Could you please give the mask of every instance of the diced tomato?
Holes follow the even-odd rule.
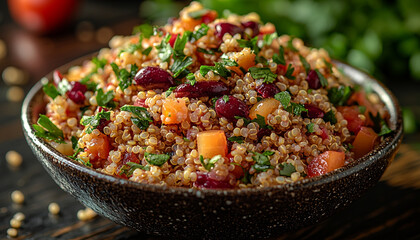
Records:
[[[92,140],[86,144],[86,152],[88,152],[90,157],[90,161],[92,164],[94,168],[98,168],[103,166],[101,165],[105,162],[108,157],[110,149],[110,145],[108,137],[105,134],[101,133],[97,136],[93,136]]]
[[[230,173],[234,175],[236,179],[238,179],[244,176],[244,172],[242,168],[243,167],[241,167],[237,165],[232,165],[236,167],[230,172]],[[235,162],[233,160],[233,156],[229,153],[227,156],[229,160],[230,164],[231,163]]]
[[[322,175],[326,173],[334,170],[343,166],[344,166],[345,160],[345,153],[343,152],[331,151],[326,151],[315,158],[309,163],[308,168],[308,176],[311,177]]]
[[[343,107],[338,107],[337,110],[343,115],[344,119],[348,121],[347,127],[349,131],[355,134],[357,134],[362,126],[365,126],[365,120],[360,118],[359,115],[359,107],[357,106],[341,106]]]
[[[134,104],[132,105],[142,107],[147,107],[147,104],[145,103],[145,99],[139,99],[137,98],[134,102]]]
[[[362,127],[356,136],[356,137],[352,145],[353,145],[353,151],[355,154],[355,158],[359,158],[363,156],[369,152],[374,148],[377,143],[378,139],[379,139],[377,134],[376,134],[372,128],[368,127]]]

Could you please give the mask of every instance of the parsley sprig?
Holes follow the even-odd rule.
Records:
[[[280,102],[285,110],[294,115],[297,116],[301,115],[302,112],[306,112],[308,111],[304,106],[303,104],[299,104],[297,103],[291,102],[291,97],[289,93],[290,92],[285,91],[283,92],[278,93],[273,97],[277,100],[280,101]]]
[[[388,134],[392,132],[385,120],[384,120],[378,112],[375,117],[371,112],[369,112],[369,115],[372,120],[374,124],[374,129],[378,134],[378,136],[383,136]]]
[[[131,120],[136,126],[143,130],[147,129],[152,121],[153,123],[153,120],[150,115],[146,108],[137,106],[125,105],[120,108],[121,111],[126,111],[130,112],[136,116],[134,117],[132,117]]]
[[[122,90],[126,89],[127,88],[132,85],[133,80],[138,71],[138,68],[136,64],[132,64],[129,71],[124,68],[122,68],[120,69],[114,62],[110,64],[113,70],[115,75],[116,75],[119,82],[119,85]]]
[[[145,152],[144,156],[146,160],[149,164],[157,166],[161,166],[165,163],[170,159],[170,155],[168,154],[154,154],[146,152]]]
[[[148,165],[144,166],[138,163],[132,162],[127,162],[126,164],[121,167],[118,174],[120,175],[124,175],[123,174],[128,177],[128,178],[132,176],[134,171],[139,168],[143,170],[148,171],[150,170],[150,166]]]
[[[274,154],[274,152],[270,151],[264,151],[263,153],[253,152],[254,156],[252,156],[252,157],[255,162],[255,163],[252,167],[258,172],[264,172],[268,170],[268,169],[272,169],[275,168],[271,165],[269,157],[270,156]]]
[[[337,87],[330,88],[328,91],[328,97],[331,103],[332,103],[336,106],[341,106],[346,104],[348,99],[349,99],[353,92],[353,89],[349,86],[341,86],[337,88]]]
[[[57,142],[58,143],[64,143],[64,138],[62,130],[57,127],[46,115],[40,114],[37,123],[32,125],[35,131],[35,135],[39,137],[44,138],[48,140]]]
[[[100,125],[102,119],[109,121],[110,119],[110,112],[103,109],[102,110],[102,111],[93,116],[83,116],[81,120],[80,119],[80,124],[87,127],[85,131],[85,132],[89,134]]]
[[[292,173],[296,172],[296,169],[293,164],[289,163],[282,163],[280,164],[279,165],[279,175],[284,176],[286,176],[290,177]]]
[[[201,154],[200,156],[200,161],[206,170],[209,171],[214,167],[215,163],[221,159],[222,157],[221,155],[217,155],[208,160],[206,164],[206,160],[205,162],[204,158]]]
[[[265,68],[251,67],[248,71],[250,72],[251,76],[255,79],[264,79],[262,80],[266,83],[273,83],[277,78],[277,76],[274,72],[273,74],[269,68]]]
[[[115,108],[117,104],[114,100],[113,102],[114,96],[114,92],[111,90],[105,93],[104,92],[100,87],[97,91],[96,99],[98,106],[100,106],[106,108]]]

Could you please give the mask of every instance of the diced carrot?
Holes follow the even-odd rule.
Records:
[[[271,113],[275,111],[278,107],[280,103],[279,101],[273,98],[266,98],[259,102],[254,105],[250,110],[249,118],[253,119],[257,118],[257,115],[259,115],[263,116],[266,120],[267,122],[267,116]]]
[[[233,60],[237,62],[239,66],[231,66],[225,67],[231,70],[236,72],[237,74],[242,75],[244,74],[241,68],[247,71],[248,71],[249,68],[255,65],[255,54],[251,52],[249,48],[246,48],[239,52],[233,55]]]
[[[91,141],[87,142],[86,147],[86,152],[89,153],[90,161],[92,164],[94,168],[96,168],[101,167],[103,163],[108,157],[110,149],[110,145],[109,141],[108,136],[100,132],[98,136],[92,135],[92,137],[93,137]]]
[[[163,102],[161,119],[163,124],[177,124],[187,119],[188,114],[188,110],[184,99],[180,98],[176,98],[178,99],[165,99]]]
[[[310,162],[308,166],[308,176],[311,177],[322,175],[326,173],[334,170],[343,166],[344,166],[345,162],[345,153],[343,152],[331,151],[327,151],[319,155]]]
[[[357,106],[341,106],[336,109],[343,115],[343,116],[346,121],[348,122],[347,125],[348,130],[353,133],[356,134],[358,133],[361,127],[365,125],[365,119],[361,119],[359,116],[360,112],[359,111],[359,107]]]
[[[359,158],[363,156],[372,150],[375,146],[377,144],[378,136],[372,128],[368,127],[362,127],[356,136],[356,137],[353,143],[353,151],[355,155],[355,158]]]
[[[225,134],[223,130],[208,130],[210,131],[205,131],[197,133],[197,146],[199,154],[203,156],[205,158],[211,158],[217,155],[222,155],[220,156],[225,157],[227,154],[227,142]]]
[[[202,20],[200,19],[196,19],[189,17],[181,17],[182,22],[181,23],[184,30],[193,31],[195,27],[196,26],[202,23]]]

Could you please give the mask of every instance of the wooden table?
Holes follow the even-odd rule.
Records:
[[[77,211],[85,208],[68,194],[62,191],[53,181],[35,158],[24,139],[20,123],[20,113],[21,103],[11,103],[5,96],[9,87],[1,81],[0,86],[0,214],[0,238],[6,238],[6,231],[10,226],[9,221],[16,212],[23,212],[27,217],[19,231],[18,239],[158,239],[160,238],[140,233],[118,225],[100,216],[88,222],[80,222],[77,217]],[[345,209],[323,222],[277,238],[280,239],[420,239],[420,201],[420,132],[406,137],[396,158],[377,185],[358,200]],[[9,21],[0,25],[0,38],[5,41],[9,51],[6,59],[0,59],[0,71],[10,65],[24,69],[29,75],[29,82],[22,87],[27,91],[42,76],[56,67],[70,60],[106,46],[94,40],[82,42],[71,33],[45,37],[37,37],[29,34]],[[392,82],[388,84],[403,104],[415,106],[420,103],[418,95],[419,83],[400,85]],[[125,11],[126,20],[110,25],[114,34],[128,34],[138,21],[134,18],[136,14],[134,3],[129,2],[135,10],[129,11],[130,5],[116,13]],[[23,165],[17,169],[10,168],[5,161],[5,153],[10,150],[15,150],[23,156]],[[22,57],[16,42],[29,44],[36,51],[32,56]],[[15,190],[21,190],[25,196],[25,203],[21,205],[12,204],[10,193]],[[61,212],[57,217],[48,213],[48,204],[55,201],[61,208]],[[109,23],[95,20],[94,31]],[[87,7],[105,7],[93,2]],[[4,13],[5,5],[4,0],[0,9]]]

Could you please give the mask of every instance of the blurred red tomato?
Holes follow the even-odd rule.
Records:
[[[11,14],[15,21],[16,21],[28,30],[39,33],[46,33],[54,31],[61,27],[70,20],[77,7],[79,0],[8,0],[9,9]]]

